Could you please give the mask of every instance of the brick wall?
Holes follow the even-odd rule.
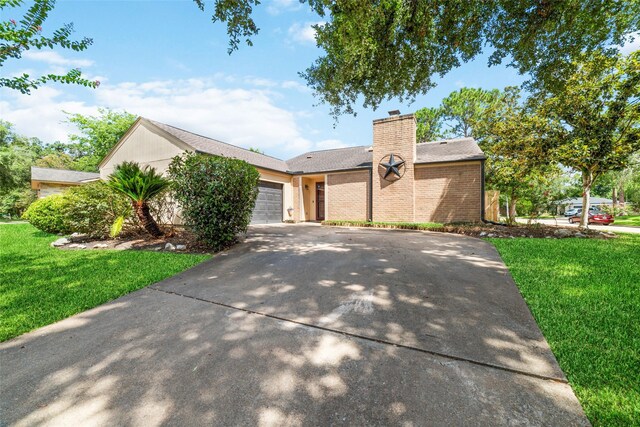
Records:
[[[359,171],[330,174],[327,177],[326,190],[326,201],[328,209],[327,219],[336,220],[368,220],[369,188],[369,170],[365,171]]]
[[[417,166],[415,170],[415,203],[416,211],[415,222],[476,222],[481,220],[481,162],[462,162],[460,163],[447,163],[425,166]]]
[[[416,123],[413,114],[407,114],[373,121],[373,221],[399,221],[412,222],[414,218],[414,164],[416,153]],[[379,165],[382,158],[392,153],[400,156],[406,161],[404,176],[399,180],[392,182],[384,180]]]

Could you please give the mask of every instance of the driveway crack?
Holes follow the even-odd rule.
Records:
[[[413,346],[358,334],[339,330],[324,326],[295,320],[246,308],[236,306],[220,302],[157,288],[152,285],[146,288],[159,292],[186,298],[231,309],[280,321],[294,324],[337,334],[348,337],[360,339],[381,344],[409,350],[440,357],[456,361],[466,362],[474,365],[539,379],[561,383],[568,383],[567,379],[542,375],[477,360]]]

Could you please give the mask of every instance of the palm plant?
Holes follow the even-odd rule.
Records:
[[[163,234],[154,218],[152,216],[147,202],[157,196],[169,186],[169,180],[165,178],[153,168],[148,166],[141,168],[140,165],[134,162],[125,162],[115,167],[114,171],[110,176],[107,183],[113,189],[129,197],[131,200],[133,208],[143,228],[153,237],[160,238]]]

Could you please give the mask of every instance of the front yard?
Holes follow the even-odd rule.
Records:
[[[619,216],[615,217],[615,220],[614,225],[636,226],[640,226],[640,215],[629,215],[625,216]]]
[[[503,258],[575,392],[591,422],[598,426],[619,426],[640,425],[640,235],[621,235],[618,239],[606,240],[582,239],[491,239]]]
[[[59,237],[39,231],[28,224],[8,224],[0,226],[0,334],[1,342],[39,327],[55,322],[161,280],[191,267],[208,258],[208,255],[197,255],[140,251],[123,251],[103,250],[81,251],[61,250],[50,247],[50,243]]]

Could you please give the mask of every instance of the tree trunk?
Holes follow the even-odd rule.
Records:
[[[618,200],[617,183],[614,183],[612,190],[612,201],[613,213],[617,212],[618,204]]]
[[[516,206],[517,198],[511,194],[510,199],[508,215],[508,221],[511,225],[515,223],[517,213],[516,212]]]
[[[590,204],[590,192],[592,184],[593,184],[594,176],[592,172],[588,170],[583,170],[582,173],[583,193],[582,197],[583,207],[581,215],[580,226],[583,227],[588,227],[588,219]]]
[[[133,201],[132,204],[137,216],[140,221],[142,226],[149,234],[155,238],[163,237],[163,233],[154,219],[151,215],[149,207],[145,201],[139,202]]]

